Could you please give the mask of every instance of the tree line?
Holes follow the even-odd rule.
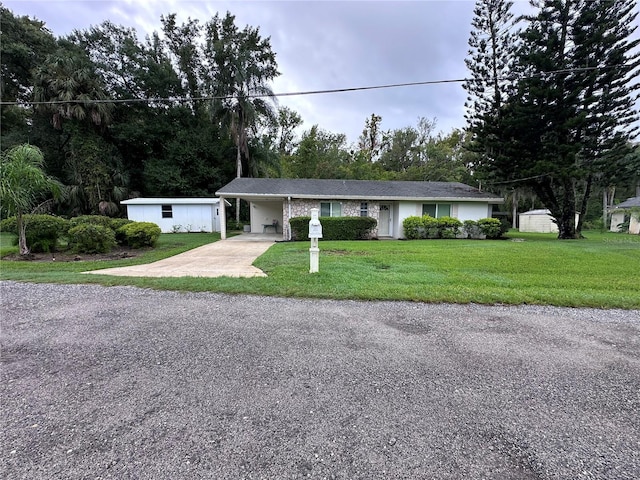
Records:
[[[255,26],[237,27],[233,14],[216,15],[204,24],[192,18],[180,24],[173,13],[160,18],[162,29],[139,41],[135,30],[108,22],[56,39],[41,20],[15,15],[2,6],[2,101],[18,105],[2,104],[2,150],[26,143],[38,146],[44,155],[46,174],[58,179],[68,188],[64,201],[57,204],[58,212],[71,215],[91,213],[119,215],[119,201],[134,196],[209,196],[236,176],[310,178],[466,180],[464,132],[456,130],[447,135],[435,132],[435,121],[419,119],[417,125],[395,130],[382,130],[382,118],[374,114],[366,119],[364,131],[356,145],[348,143],[346,135],[327,131],[315,124],[298,136],[304,121],[298,113],[277,103],[269,83],[280,74],[270,42]]]
[[[44,156],[44,172],[65,185],[65,193],[55,205],[56,213],[71,215],[94,213],[116,216],[122,214],[119,201],[136,196],[209,196],[236,176],[310,178],[460,181],[504,194],[512,209],[547,206],[559,223],[561,239],[578,237],[585,219],[599,217],[602,209],[593,194],[629,196],[640,181],[640,150],[632,142],[638,116],[633,101],[638,88],[638,40],[631,41],[637,13],[634,0],[533,0],[534,14],[516,19],[511,12],[512,3],[504,0],[477,0],[469,43],[467,93],[467,129],[438,133],[435,119],[421,118],[405,128],[384,129],[382,117],[374,113],[365,119],[359,140],[351,145],[344,134],[327,131],[317,124],[301,132],[304,121],[297,112],[279,105],[269,85],[280,74],[270,40],[255,26],[238,27],[233,14],[217,15],[204,23],[192,18],[180,23],[174,13],[160,17],[161,29],[140,40],[134,30],[108,22],[57,39],[40,19],[18,16],[0,5],[2,36],[2,101],[0,133],[2,151],[27,143],[38,147]],[[574,224],[575,213],[581,213],[579,222]]]

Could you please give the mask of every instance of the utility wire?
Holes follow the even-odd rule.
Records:
[[[0,101],[0,105],[46,105],[69,104],[98,104],[105,103],[120,104],[125,103],[182,102],[224,100],[235,99],[235,95],[227,95],[223,96],[181,97],[161,97],[118,99],[81,99],[42,101]],[[246,94],[244,98],[265,98],[299,96],[340,93],[405,87],[469,82],[474,79],[465,78],[401,83],[333,89],[316,90],[267,94]],[[613,68],[619,68],[630,65],[623,64],[614,66],[573,68],[542,72],[523,78],[533,78],[541,76],[583,72]],[[514,76],[505,76],[499,80],[514,80]]]

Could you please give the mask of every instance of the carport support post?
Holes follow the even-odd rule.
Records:
[[[220,197],[219,208],[220,230],[220,236],[221,240],[227,239],[226,238],[226,207],[225,203],[226,201],[224,197]]]
[[[311,239],[310,256],[310,273],[315,273],[319,272],[319,254],[318,239],[322,237],[322,227],[318,217],[319,209],[315,208],[311,208],[311,219],[309,223],[309,238]]]

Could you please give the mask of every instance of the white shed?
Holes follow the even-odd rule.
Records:
[[[156,223],[164,233],[179,232],[209,232],[220,231],[219,203],[221,199],[215,198],[135,198],[120,202],[126,206],[128,219],[135,221]]]
[[[558,233],[558,228],[548,209],[538,209],[536,210],[532,210],[519,214],[519,231],[522,232],[551,233]]]

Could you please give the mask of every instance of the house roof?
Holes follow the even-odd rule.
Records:
[[[615,209],[622,209],[636,207],[640,207],[640,196],[636,197],[634,197],[630,198],[623,202],[615,206]]]
[[[503,203],[503,198],[457,182],[388,181],[346,180],[324,179],[276,179],[254,178],[236,178],[215,193],[221,197],[236,197],[258,199],[278,198],[335,199],[372,200],[416,200],[427,201],[431,200],[464,201],[472,201],[494,203]]]
[[[172,205],[185,204],[190,205],[201,204],[218,204],[220,200],[219,198],[208,197],[176,198],[146,198],[140,197],[122,201],[119,203],[126,205]]]

